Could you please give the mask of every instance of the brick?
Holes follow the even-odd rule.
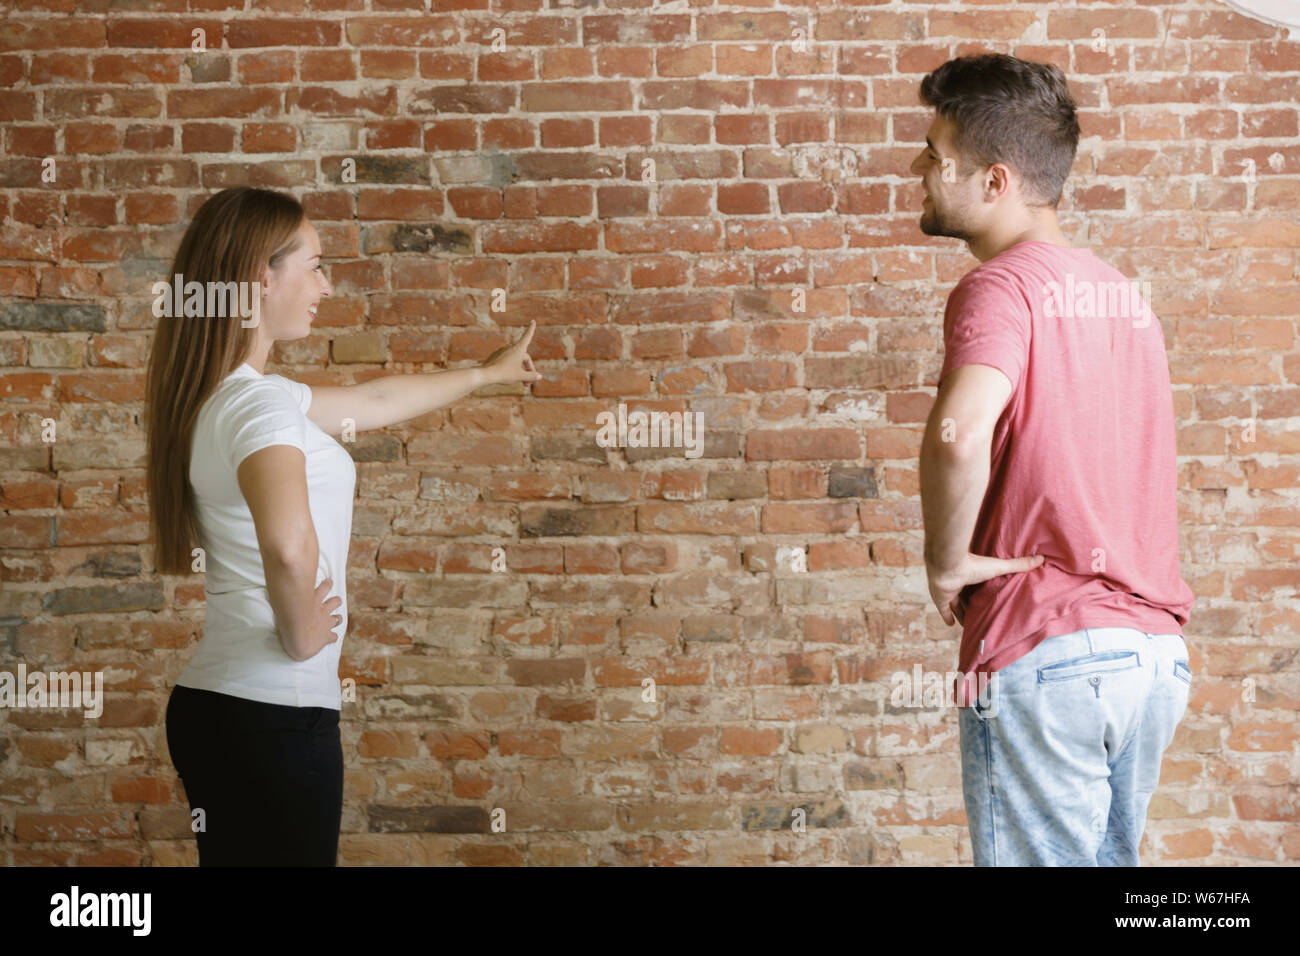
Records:
[[[0,52],[10,51],[51,49],[94,48],[106,46],[106,27],[105,22],[90,18],[72,19],[40,19],[28,20],[8,18],[0,32]],[[115,46],[118,41],[109,38],[107,42]]]
[[[103,839],[120,839],[132,837],[134,831],[130,813],[121,811],[70,813],[55,813],[25,812],[19,811],[15,818],[15,836],[22,842],[84,842]]]

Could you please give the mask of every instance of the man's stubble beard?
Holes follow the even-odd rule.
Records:
[[[922,214],[919,225],[922,233],[929,236],[954,238],[964,241],[969,240],[970,236],[963,228],[940,216],[932,201],[930,210]]]

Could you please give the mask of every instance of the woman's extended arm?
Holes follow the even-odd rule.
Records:
[[[541,378],[526,351],[535,329],[535,321],[520,340],[495,352],[479,367],[438,372],[391,375],[352,386],[315,388],[307,417],[327,434],[338,436],[342,432],[344,420],[351,420],[356,432],[380,428],[415,418],[449,404],[485,385],[536,381]]]

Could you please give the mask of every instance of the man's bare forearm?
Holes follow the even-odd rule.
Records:
[[[938,435],[938,424],[931,420],[924,436],[920,458],[920,478],[925,539],[924,554],[928,572],[935,577],[956,571],[970,550],[970,544],[989,481],[989,449],[986,444],[971,442],[964,446],[953,442],[943,442]]]
[[[400,374],[374,379],[354,386],[368,411],[367,421],[359,427],[367,430],[381,428],[417,417],[452,403],[479,388],[496,382],[491,370],[484,366],[429,373]]]

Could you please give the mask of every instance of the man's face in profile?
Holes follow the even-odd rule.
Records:
[[[925,196],[919,228],[927,235],[969,240],[976,231],[971,212],[976,207],[978,182],[973,170],[963,177],[960,173],[960,158],[952,143],[954,130],[950,121],[936,114],[927,133],[927,143],[910,167],[911,173],[921,176]]]

